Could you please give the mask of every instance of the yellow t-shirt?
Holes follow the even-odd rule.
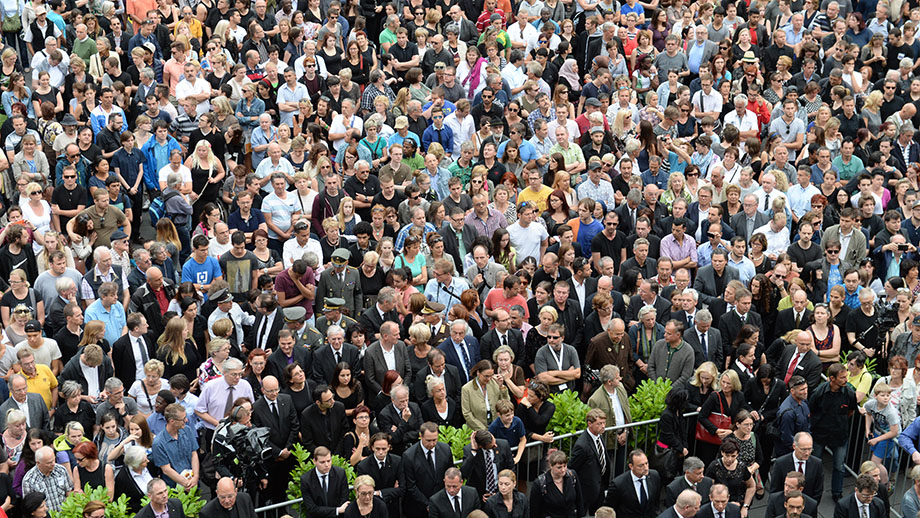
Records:
[[[36,364],[36,375],[33,377],[27,377],[28,392],[38,394],[42,396],[48,409],[52,409],[52,405],[51,396],[52,390],[58,387],[58,381],[49,367],[42,364]]]
[[[853,376],[848,373],[848,383],[854,388],[854,392],[860,392],[867,395],[861,401],[857,401],[861,407],[869,398],[872,386],[873,378],[864,367],[857,376]]]
[[[525,202],[533,202],[538,206],[537,214],[538,216],[548,209],[548,197],[553,191],[553,189],[543,184],[541,190],[535,192],[531,189],[529,187],[524,189],[518,194],[517,201],[518,206]]]

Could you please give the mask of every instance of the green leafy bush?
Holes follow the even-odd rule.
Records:
[[[124,518],[132,516],[128,511],[128,497],[124,494],[120,495],[114,502],[110,500],[105,487],[101,487],[91,488],[89,484],[85,485],[83,493],[72,492],[63,503],[60,511],[51,511],[52,518],[83,518],[83,508],[91,501],[96,500],[106,503],[106,509],[105,514],[106,518]]]
[[[303,474],[311,470],[315,467],[314,462],[310,458],[310,453],[304,449],[301,444],[295,443],[291,451],[296,461],[295,467],[290,472],[291,477],[288,483],[287,496],[291,499],[301,499],[302,495],[300,481]],[[352,486],[356,477],[355,471],[346,458],[336,455],[332,455],[332,465],[345,469],[348,485]],[[301,512],[299,503],[293,506],[298,514]],[[349,495],[350,500],[355,497],[352,490]]]
[[[443,425],[439,427],[439,440],[449,445],[451,449],[453,458],[456,461],[463,459],[463,448],[470,443],[470,437],[474,431],[468,425],[464,424],[461,428],[457,428]]]
[[[867,357],[865,364],[866,371],[874,378],[878,378],[879,376],[877,372],[877,357]],[[848,361],[848,357],[851,351],[845,351],[840,354],[841,362],[845,367]]]
[[[579,393],[572,390],[566,390],[560,393],[553,394],[549,399],[555,406],[554,414],[548,424],[547,429],[553,431],[557,436],[579,432],[586,428],[586,416],[590,409],[587,404],[581,401]],[[554,446],[564,451],[570,451],[574,438],[566,438]]]
[[[177,486],[168,489],[168,497],[180,500],[184,513],[187,518],[195,518],[199,515],[200,511],[204,506],[207,503],[201,495],[198,487],[194,487],[192,490],[188,491],[181,487]],[[145,495],[141,501],[141,508],[149,504],[149,498]],[[109,518],[108,509],[107,510],[106,518]],[[119,516],[127,516],[123,514]]]
[[[645,421],[660,418],[661,414],[665,407],[665,398],[670,391],[672,384],[668,378],[660,378],[656,380],[643,380],[637,388],[636,393],[631,396],[628,401],[631,415],[633,422]],[[645,449],[650,448],[652,443],[657,439],[657,425],[652,426],[644,426],[633,428],[630,434],[630,443],[633,448],[637,447]]]

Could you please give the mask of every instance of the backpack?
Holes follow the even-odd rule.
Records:
[[[176,196],[182,195],[177,190],[164,196],[158,197],[151,202],[149,206],[149,212],[150,222],[152,226],[155,226],[158,220],[166,216],[167,216],[166,209],[166,202]]]

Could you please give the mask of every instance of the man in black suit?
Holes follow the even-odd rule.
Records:
[[[750,238],[754,230],[763,226],[770,222],[770,218],[766,215],[758,210],[758,200],[756,196],[752,194],[747,194],[742,201],[742,211],[731,217],[730,224],[736,235],[744,238],[746,242],[750,242]]]
[[[701,504],[701,498],[699,494],[689,489],[681,492],[678,496],[674,504],[663,511],[657,518],[693,518],[699,515]]]
[[[255,348],[275,351],[278,347],[278,334],[284,325],[282,310],[273,294],[263,293],[258,298],[257,307],[259,312],[253,326],[253,332],[248,334],[244,343],[245,350],[242,352],[246,355]]]
[[[218,480],[216,488],[216,497],[206,504],[201,510],[199,516],[201,518],[225,518],[229,517],[246,518],[255,517],[255,512],[252,500],[250,496],[247,492],[238,492],[234,480],[230,477],[224,477]],[[281,485],[286,489],[286,483]]]
[[[699,270],[693,286],[698,292],[703,303],[709,304],[723,296],[725,288],[730,281],[739,279],[739,271],[734,267],[728,265],[728,252],[720,248],[713,251],[711,257],[711,264],[702,267]]]
[[[326,335],[327,343],[314,352],[313,365],[313,379],[319,383],[333,384],[337,363],[344,362],[348,364],[354,374],[359,361],[359,351],[354,345],[345,343],[345,331],[340,326],[333,324],[327,330]]]
[[[720,331],[712,326],[713,315],[708,309],[697,310],[692,326],[685,330],[683,334],[684,340],[693,348],[695,357],[694,368],[707,361],[713,361],[717,367],[724,366],[724,361],[722,347],[722,339]]]
[[[661,486],[660,476],[656,470],[650,470],[647,457],[641,449],[634,449],[629,454],[628,470],[611,481],[606,497],[605,504],[615,509],[619,518],[643,518],[658,515],[658,503]]]
[[[80,353],[69,360],[58,377],[58,381],[61,385],[66,381],[77,381],[81,386],[84,395],[97,396],[104,391],[104,384],[114,373],[111,360],[104,353],[101,347],[95,344],[90,344],[83,347]],[[89,393],[91,379],[95,379],[94,385],[100,393],[94,394]],[[27,349],[20,349],[27,352]]]
[[[344,406],[341,402],[335,401],[332,389],[327,385],[319,385],[313,391],[314,402],[303,411],[300,421],[301,437],[304,446],[309,452],[321,445],[332,451],[338,451],[344,434],[348,429]]]
[[[694,491],[700,495],[702,504],[708,503],[709,499],[709,491],[713,484],[713,480],[704,475],[705,465],[701,459],[692,456],[685,458],[683,465],[683,475],[674,479],[665,489],[664,505],[669,506],[673,506],[681,493],[685,490],[689,489]]]
[[[324,446],[318,446],[314,452],[313,459],[315,467],[302,475],[300,481],[303,500],[303,515],[313,518],[335,518],[343,513],[349,504],[348,495],[349,490],[347,477],[344,469],[332,465],[332,452]]]
[[[472,251],[473,241],[477,235],[477,231],[472,225],[465,223],[465,211],[461,208],[455,205],[449,212],[447,222],[450,224],[440,229],[439,233],[444,241],[444,252],[454,258],[454,265],[462,265],[464,257],[460,256],[460,248],[456,233],[460,231],[463,244],[463,249],[467,251]]]
[[[409,401],[409,388],[405,385],[398,385],[391,389],[392,404],[387,404],[377,415],[377,425],[380,430],[391,435],[393,451],[400,454],[413,444],[419,440],[420,428],[423,423],[421,411],[419,405]]]
[[[773,517],[778,517],[783,516],[786,511],[785,504],[792,494],[796,494],[801,495],[804,515],[816,517],[818,503],[809,496],[801,492],[804,488],[805,478],[803,474],[796,471],[793,471],[786,474],[782,491],[778,491],[770,494],[768,500],[766,516]]]
[[[473,488],[486,499],[493,494],[498,493],[498,473],[505,469],[513,469],[514,459],[508,442],[503,439],[497,439],[487,430],[478,430],[471,435],[470,444],[464,447],[464,460],[460,468],[462,476],[466,479],[467,485]]]
[[[461,470],[452,467],[446,470],[444,477],[444,488],[431,496],[428,509],[430,518],[442,518],[466,517],[471,511],[481,508],[482,501],[477,490],[469,485],[464,485]]]
[[[801,331],[796,335],[795,344],[786,346],[777,365],[776,374],[788,384],[789,380],[794,376],[802,376],[806,381],[809,393],[815,390],[820,383],[823,366],[817,355],[811,350],[813,346],[813,338],[810,332]]]
[[[586,352],[586,345],[584,341],[584,317],[581,307],[573,292],[571,293],[569,282],[558,282],[553,286],[552,298],[548,305],[556,310],[558,316],[557,323],[563,325],[567,331],[567,336],[566,343],[573,346],[579,352],[579,356],[583,358]]]
[[[289,473],[294,464],[291,452],[293,445],[298,439],[298,432],[300,428],[299,418],[291,396],[279,393],[280,386],[277,378],[273,376],[265,376],[262,382],[262,397],[253,404],[252,415],[252,422],[254,427],[266,427],[270,429],[269,442],[272,451],[271,460],[268,467],[269,493],[272,502],[286,501],[286,491]]]
[[[731,357],[732,351],[732,342],[739,333],[743,325],[748,324],[754,325],[760,329],[760,337],[764,336],[762,321],[760,315],[751,309],[752,293],[745,288],[741,287],[736,289],[734,294],[735,310],[723,315],[722,315],[719,321],[719,330],[721,335],[722,343],[723,357],[727,358]]]
[[[460,401],[462,384],[459,372],[456,367],[447,363],[444,353],[440,349],[432,348],[429,352],[427,358],[427,366],[418,372],[414,373],[414,378],[413,387],[411,393],[412,400],[419,404],[423,403],[430,397],[427,392],[426,380],[429,375],[444,378],[447,395],[457,402]]]
[[[382,323],[379,330],[380,338],[372,343],[367,347],[364,357],[365,388],[368,394],[377,394],[381,391],[385,376],[388,370],[395,370],[406,383],[410,380],[412,374],[406,346],[400,340],[399,325],[394,322],[387,321]],[[391,366],[387,360],[388,356],[394,357],[394,365]]]
[[[590,260],[583,257],[576,257],[573,266],[573,276],[567,280],[570,288],[569,293],[570,298],[578,301],[579,308],[590,308],[590,302],[593,296],[597,291],[598,278],[592,276],[592,266]],[[582,310],[583,317],[588,315]]]
[[[638,294],[632,296],[628,305],[627,320],[630,326],[634,325],[638,320],[638,310],[647,305],[654,306],[656,310],[656,321],[663,325],[670,319],[671,307],[670,301],[658,295],[659,290],[659,286],[657,282],[644,279],[640,284],[639,290]]]
[[[709,497],[709,503],[701,507],[696,516],[698,518],[741,518],[741,508],[737,503],[729,502],[729,492],[727,486],[720,484],[713,484],[710,490]]]
[[[813,446],[813,441],[811,435],[805,431],[796,435],[793,445],[793,451],[774,460],[770,476],[771,484],[770,493],[781,491],[783,487],[784,475],[793,471],[804,472],[805,479],[803,492],[812,498],[819,504],[824,491],[824,472],[820,458],[811,455]]]
[[[495,309],[494,328],[487,332],[480,340],[480,356],[485,359],[493,360],[493,352],[502,346],[507,346],[512,350],[515,364],[523,367],[525,363],[524,338],[522,332],[511,327],[511,317],[507,310],[500,308]]]
[[[834,512],[834,518],[882,518],[888,515],[882,500],[876,494],[879,488],[875,478],[868,474],[862,474],[857,477],[855,484],[854,493],[839,500],[836,504]]]
[[[122,336],[112,344],[112,349],[111,353],[115,377],[119,378],[126,387],[130,387],[137,380],[145,378],[144,365],[151,359],[156,358],[156,351],[153,341],[148,338],[148,325],[146,317],[141,313],[133,313],[127,316],[126,323],[128,333]]]
[[[813,313],[807,309],[808,300],[807,293],[803,290],[798,290],[792,296],[793,307],[778,312],[775,324],[770,332],[773,339],[784,336],[788,332],[794,329],[807,329],[811,324],[811,317]],[[812,389],[817,385],[813,386],[809,382],[809,388]],[[772,343],[772,338],[768,341]]]
[[[168,497],[168,487],[162,479],[156,478],[149,481],[147,485],[147,495],[150,501],[148,505],[144,507],[137,513],[136,518],[153,518],[167,512],[167,518],[185,518],[183,508],[180,500]]]
[[[379,339],[379,333],[381,325],[384,321],[399,323],[399,317],[396,311],[396,291],[390,287],[384,287],[379,292],[376,304],[366,309],[359,318],[358,322],[368,331],[369,335],[373,335],[375,339]]]
[[[428,514],[429,499],[440,490],[444,488],[444,473],[453,466],[453,457],[450,447],[445,443],[439,442],[438,427],[434,422],[424,422],[420,429],[420,440],[409,448],[402,457],[404,467],[406,495],[403,501],[404,515],[408,517],[421,517]]]
[[[386,502],[390,516],[400,516],[400,508],[401,500],[406,492],[406,483],[402,458],[391,453],[390,434],[383,432],[378,432],[371,437],[369,443],[373,454],[366,457],[356,465],[356,475],[369,475],[375,480],[375,495],[381,498]]]
[[[271,354],[267,360],[266,372],[274,376],[280,380],[284,380],[284,371],[289,364],[295,363],[301,366],[308,380],[312,380],[312,375],[314,368],[314,353],[312,349],[296,346],[296,339],[293,332],[289,329],[282,329],[278,331],[277,340],[278,347]]]
[[[609,477],[613,471],[612,458],[606,446],[605,430],[606,424],[606,413],[601,409],[595,408],[588,411],[587,416],[587,426],[585,432],[580,435],[573,447],[568,465],[578,476],[581,482],[582,493],[588,513],[593,515],[604,502],[604,489],[609,483]]]
[[[793,490],[787,494],[781,495],[783,500],[780,506],[782,510],[779,514],[769,515],[778,518],[808,518],[817,517],[817,512],[816,507],[813,511],[814,514],[805,511],[807,508],[807,496],[797,490]],[[835,517],[837,516],[835,511]]]
[[[657,272],[657,260],[649,256],[649,250],[650,244],[648,239],[642,238],[637,238],[632,245],[632,249],[633,255],[621,264],[620,275],[624,272],[632,269],[639,270],[642,274],[642,278],[650,278],[655,276]]]

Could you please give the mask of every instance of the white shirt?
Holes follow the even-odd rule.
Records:
[[[182,181],[184,183],[192,183],[192,178],[190,169],[183,164],[180,164],[178,171],[174,171],[171,166],[168,164],[159,170],[158,175],[158,182],[164,185],[167,181],[168,175],[175,172],[181,175]]]
[[[314,252],[321,261],[323,256],[321,244],[316,239],[310,238],[304,246],[300,246],[295,236],[293,236],[285,242],[283,246],[283,252],[282,256],[284,268],[290,268],[293,264],[294,260],[302,258],[306,252]],[[317,269],[317,273],[321,273],[322,269],[321,267]]]
[[[583,309],[585,304],[586,288],[584,281],[580,285],[573,275],[572,280],[572,284],[575,289],[575,293],[579,302],[579,304]]]
[[[152,476],[148,470],[145,467],[142,472],[138,473],[133,470],[128,469],[134,481],[136,482],[139,488],[146,488],[148,483],[152,480]]]
[[[13,399],[17,405],[20,411],[22,411],[26,418],[26,422],[29,427],[31,427],[30,418],[30,414],[28,404],[28,397],[25,402],[21,403]]]
[[[749,110],[745,109],[745,114],[740,118],[735,110],[734,110],[727,114],[724,119],[725,124],[731,124],[737,127],[740,132],[744,132],[756,130],[760,127],[759,126],[756,114]],[[741,149],[744,150],[744,141],[741,144]]]
[[[217,307],[208,318],[207,324],[210,333],[211,339],[217,338],[212,329],[214,322],[223,318],[231,318],[236,328],[236,336],[241,338],[244,336],[243,325],[251,326],[255,321],[255,316],[249,313],[243,311],[237,303],[233,301],[229,314],[222,311]]]
[[[381,345],[381,350],[388,370],[396,370],[395,345],[388,351]]]
[[[339,114],[334,117],[329,129],[329,133],[345,133],[347,130],[345,123],[343,114]],[[361,118],[354,114],[351,119],[351,128],[357,129],[358,131],[363,133],[363,122]],[[345,143],[345,138],[344,138],[333,141],[333,147],[337,153]]]
[[[233,246],[229,238],[225,244],[219,243],[216,238],[210,238],[209,244],[208,255],[214,258],[219,260],[222,255],[227,252],[231,250]]]
[[[530,51],[537,46],[537,40],[539,36],[538,30],[530,23],[526,23],[524,29],[521,29],[519,23],[515,23],[507,28],[507,32],[509,39],[514,43],[522,43],[526,44],[525,54],[529,54]]]
[[[507,227],[513,245],[517,251],[520,261],[527,257],[532,257],[538,261],[540,260],[540,250],[542,242],[548,238],[548,234],[545,228],[536,222],[532,222],[525,228],[520,225],[520,220]]]
[[[274,319],[279,314],[280,307],[264,316],[260,329],[257,329],[256,340],[260,337],[259,333],[261,333],[261,343],[256,344],[258,348],[266,349],[267,342]]]
[[[146,351],[146,346],[143,337],[138,336],[138,337],[128,334],[135,360],[136,379],[140,380],[145,377],[144,366],[144,354],[141,350]],[[150,359],[149,354],[147,352],[148,360]]]
[[[641,489],[644,487],[646,494],[646,496],[650,498],[648,492],[647,481],[647,477],[637,477],[634,473],[630,471],[630,475],[632,479],[634,488],[636,492],[637,498],[640,502],[642,500]],[[644,484],[639,484],[641,480]]]
[[[693,96],[692,103],[697,112],[721,112],[722,102],[722,95],[713,87],[708,95],[702,90],[697,91]]]
[[[785,253],[790,245],[790,233],[788,228],[784,224],[779,231],[774,231],[772,227],[772,222],[754,230],[754,233],[761,233],[766,237],[768,245],[765,254],[769,255]]]
[[[845,258],[848,251],[848,248],[853,236],[854,232],[858,231],[853,227],[850,232],[850,233],[845,235],[842,231],[838,231],[839,235],[839,239],[841,244],[841,249],[838,257],[842,259]]]
[[[762,212],[766,212],[771,209],[775,200],[779,198],[785,200],[785,207],[789,206],[788,200],[783,192],[775,188],[768,194],[765,192],[763,188],[759,188],[752,193],[758,198],[758,210]],[[764,200],[768,197],[767,203],[769,205],[765,211],[764,207]]]
[[[456,111],[445,117],[444,124],[453,131],[453,148],[455,154],[459,154],[460,147],[465,142],[472,142],[473,136],[476,132],[473,117],[469,114],[461,120],[457,115]]]
[[[184,79],[176,85],[176,99],[181,100],[192,95],[198,95],[204,93],[211,93],[211,88],[210,83],[206,80],[202,78],[195,78],[194,82]],[[199,116],[210,111],[210,102],[207,98],[206,100],[197,104],[196,108],[196,112]]]
[[[87,395],[94,397],[98,397],[100,391],[98,375],[98,367],[90,367],[81,361],[79,363],[84,377],[87,382]]]
[[[626,424],[625,414],[624,414],[622,406],[616,392],[611,393],[609,391],[607,394],[610,399],[615,419],[614,423],[609,424],[613,426],[618,426]]]

